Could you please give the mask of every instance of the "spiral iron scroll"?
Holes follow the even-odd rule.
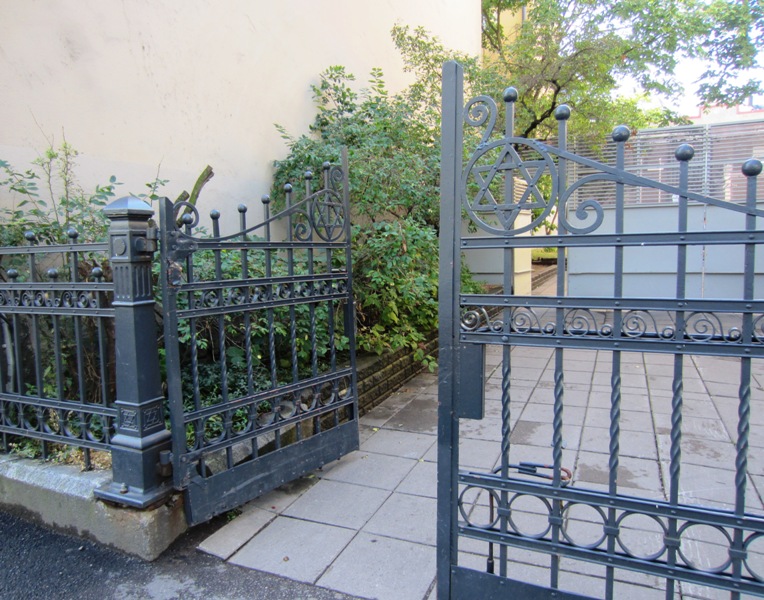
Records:
[[[605,311],[578,308],[565,310],[563,318],[563,331],[558,333],[556,324],[552,321],[545,321],[532,306],[512,307],[507,322],[500,317],[493,319],[486,307],[465,307],[461,317],[461,331],[465,333],[500,332],[546,336],[563,335],[573,337],[594,336],[605,339],[614,338],[612,315]],[[624,312],[621,322],[620,336],[630,339],[654,339],[660,341],[683,341],[707,343],[738,344],[742,342],[742,315],[725,315],[726,323],[719,314],[703,311],[698,311],[686,314],[683,331],[678,331],[673,314],[668,311],[629,310]],[[753,342],[764,343],[764,315],[754,315]]]

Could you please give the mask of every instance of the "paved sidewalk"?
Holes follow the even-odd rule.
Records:
[[[247,504],[241,515],[206,540],[198,547],[231,563],[365,598],[417,600],[435,598],[437,376],[424,372],[360,420],[361,449],[288,486]],[[729,508],[734,500],[734,472],[739,360],[689,356],[685,362],[681,501]],[[620,488],[621,493],[666,499],[668,481],[672,356],[623,353]],[[608,467],[611,353],[607,352],[565,350],[564,465],[573,471],[573,485],[606,490]],[[512,351],[511,461],[551,462],[552,416],[554,360],[551,349],[517,348]],[[462,421],[460,431],[460,467],[489,470],[498,463],[500,450],[500,348],[489,348],[487,355],[486,417],[479,421]],[[764,399],[764,365],[755,362],[748,503],[750,511],[762,514],[764,489],[764,427],[764,413],[758,409]],[[628,573],[618,574],[617,598],[664,598],[661,580]],[[571,563],[561,578],[566,589],[600,596],[602,574]],[[548,583],[548,570],[523,552],[515,556],[526,580]],[[485,568],[485,548],[465,544],[459,563]],[[649,527],[635,527],[634,544],[647,552],[656,535]],[[728,597],[698,586],[681,585],[681,598]],[[693,560],[711,566],[714,542],[699,540]],[[584,514],[578,527],[570,530],[585,539],[591,532]]]
[[[400,600],[429,598],[434,586],[435,558],[437,393],[437,375],[427,373],[420,375],[360,420],[361,449],[300,480],[248,503],[242,514],[202,543],[200,549],[244,567],[260,570],[365,598]]]

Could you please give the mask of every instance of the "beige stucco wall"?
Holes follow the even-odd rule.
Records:
[[[382,67],[391,92],[402,88],[409,79],[389,34],[395,23],[424,27],[439,37],[446,46],[476,54],[480,53],[480,5],[478,0],[256,0],[56,0],[4,1],[0,2],[0,96],[3,100],[0,133],[0,157],[21,168],[48,145],[48,138],[60,142],[63,131],[68,141],[81,152],[79,174],[86,189],[114,174],[124,183],[118,195],[141,192],[142,185],[157,175],[171,180],[164,192],[174,198],[183,189],[190,190],[205,164],[213,165],[216,175],[203,192],[200,208],[228,208],[231,223],[237,218],[235,206],[269,191],[273,160],[286,156],[287,148],[272,124],[279,123],[295,134],[305,132],[314,114],[310,86],[328,65],[344,64],[363,85],[372,67]]]

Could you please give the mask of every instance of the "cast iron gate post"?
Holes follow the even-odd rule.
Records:
[[[135,197],[123,197],[106,207],[103,212],[110,219],[109,252],[115,289],[113,302],[115,336],[116,406],[118,410],[116,433],[111,441],[113,482],[95,493],[98,498],[139,508],[145,508],[161,500],[172,491],[159,474],[160,452],[170,449],[170,434],[165,425],[157,343],[158,333],[156,324],[154,291],[152,281],[152,262],[157,240],[149,238],[149,219],[154,215],[150,205]]]

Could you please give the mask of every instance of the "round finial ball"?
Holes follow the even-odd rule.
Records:
[[[181,216],[181,222],[185,225],[190,225],[193,223],[194,219],[193,215],[189,213],[187,213]]]
[[[218,220],[220,217],[220,213],[218,210],[214,209],[210,211],[210,217],[214,220]]]
[[[620,125],[615,127],[612,133],[612,139],[616,142],[624,142],[628,140],[631,134],[630,130],[626,125]]]
[[[762,161],[753,158],[746,161],[742,166],[741,170],[744,175],[750,177],[754,177],[759,175],[762,171]]]
[[[293,189],[293,187],[291,183],[286,183],[283,188],[286,193],[291,193]]]
[[[99,279],[103,277],[103,270],[99,267],[95,267],[91,270],[91,274],[93,278]]]
[[[36,236],[34,232],[32,231],[26,231],[24,234],[25,239],[30,242],[32,242],[36,240]]]
[[[59,274],[58,270],[55,268],[51,268],[47,270],[47,275],[49,278],[54,280],[58,278]]]
[[[557,120],[566,120],[570,118],[571,112],[569,106],[564,104],[557,107],[554,114]]]
[[[77,230],[72,227],[68,229],[67,234],[70,239],[75,240],[78,238],[79,234]]]
[[[331,165],[332,164],[328,161],[325,161],[322,165],[322,169],[325,170],[325,171],[330,169]]]
[[[307,180],[311,180],[313,177],[313,173],[309,170],[305,172],[304,177]]]
[[[265,205],[269,204],[271,199],[270,200],[270,196],[266,194],[261,197],[261,202]]]
[[[503,93],[503,100],[506,102],[515,102],[518,98],[518,92],[516,88],[512,87],[507,87]]]
[[[7,270],[7,274],[10,279],[14,280],[18,277],[19,273],[16,269],[11,268]]]
[[[237,208],[239,213],[243,213],[242,214],[247,212],[247,206],[243,204],[239,204]]]
[[[675,152],[675,156],[677,160],[685,162],[691,160],[694,155],[694,148],[690,145],[685,143],[680,145]]]

